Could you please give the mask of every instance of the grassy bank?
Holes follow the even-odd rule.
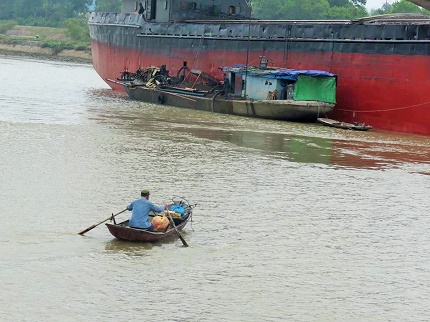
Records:
[[[89,40],[74,40],[68,36],[67,29],[63,28],[24,26],[17,25],[1,34],[0,35],[0,54],[36,58],[87,63],[91,63],[91,53]]]

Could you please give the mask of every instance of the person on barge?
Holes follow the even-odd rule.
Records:
[[[139,3],[139,7],[138,14],[143,14],[145,10],[142,4],[143,3]]]

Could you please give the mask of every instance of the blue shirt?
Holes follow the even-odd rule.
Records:
[[[148,220],[148,215],[151,210],[157,213],[164,211],[164,207],[155,205],[144,197],[142,197],[134,201],[128,206],[127,205],[127,210],[132,211],[132,215],[129,221],[129,226],[139,228],[148,228],[152,224]]]

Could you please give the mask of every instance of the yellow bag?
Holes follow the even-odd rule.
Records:
[[[171,211],[166,212],[165,210],[166,216],[168,212],[172,217],[181,217],[181,214]]]

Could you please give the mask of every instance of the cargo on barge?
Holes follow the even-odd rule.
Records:
[[[267,68],[264,58],[259,66],[236,65],[221,67],[225,80],[219,81],[202,71],[188,69],[186,65],[175,75],[170,75],[165,65],[159,67],[140,68],[134,73],[123,71],[120,78],[116,80],[107,79],[112,83],[122,85],[131,99],[152,103],[165,104],[185,108],[219,113],[278,120],[308,122],[317,121],[318,117],[326,115],[332,111],[336,102],[336,89],[337,79],[336,75],[324,71],[314,70],[297,70],[273,68]]]

